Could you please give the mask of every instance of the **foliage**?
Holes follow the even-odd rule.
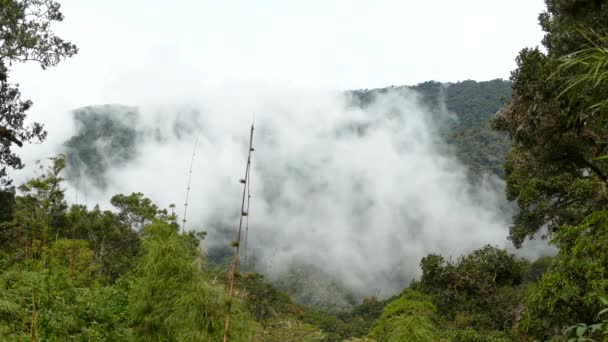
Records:
[[[510,144],[506,136],[491,129],[488,122],[500,108],[511,96],[510,82],[499,79],[489,81],[479,82],[468,80],[460,82],[443,84],[436,82],[425,82],[411,87],[422,94],[424,103],[428,103],[440,111],[442,105],[439,101],[445,100],[445,108],[456,117],[447,123],[441,133],[449,147],[453,148],[453,153],[468,167],[473,177],[478,177],[486,173],[494,174],[504,178],[503,164]]]
[[[243,276],[237,278],[236,287],[244,290],[246,298],[246,304],[253,317],[258,321],[264,321],[279,317],[283,317],[291,315],[297,316],[302,314],[303,308],[293,302],[291,298],[288,294],[265,282],[262,275],[254,273],[247,273]]]
[[[603,210],[590,215],[581,225],[561,230],[555,237],[553,242],[560,249],[549,270],[530,290],[526,299],[526,308],[520,329],[534,337],[545,338],[564,327],[579,322],[592,322],[595,314],[600,308],[596,298],[608,293],[608,224],[608,211]]]
[[[21,246],[25,246],[24,255],[18,255],[21,261],[28,256],[30,252],[33,257],[45,259],[47,251],[47,247],[51,238],[59,238],[52,227],[61,227],[63,223],[63,213],[67,207],[64,198],[64,191],[61,187],[62,179],[60,173],[65,166],[63,156],[50,159],[51,163],[48,167],[46,173],[37,178],[32,179],[18,187],[21,195],[16,198],[15,209],[13,214],[14,220],[13,229],[7,232],[14,239],[13,243]]]
[[[342,282],[331,273],[325,272],[315,265],[292,263],[286,272],[280,274],[277,278],[273,280],[277,287],[285,291],[295,298],[296,302],[318,310],[334,313],[341,311],[352,309],[356,302],[354,294],[346,289]],[[302,283],[302,279],[308,280]]]
[[[224,321],[227,311],[227,289],[208,280],[203,272],[195,263],[195,257],[184,240],[171,225],[158,221],[146,227],[142,241],[142,256],[135,275],[129,298],[129,310],[132,316],[134,333],[141,340],[167,341],[172,340],[220,340],[224,333]],[[253,322],[244,309],[240,299],[236,298],[232,304],[231,337],[236,340],[244,340],[252,327]]]
[[[82,241],[64,240],[51,247],[50,267],[45,269],[40,262],[27,262],[16,265],[11,269],[0,274],[0,337],[4,340],[63,340],[67,341],[90,340],[111,340],[124,339],[127,333],[126,317],[124,313],[126,304],[126,292],[124,283],[102,288],[96,287],[79,287],[92,284],[85,277],[90,274],[92,265],[91,252]],[[78,252],[73,261],[65,254],[66,248],[77,248]]]
[[[113,211],[67,204],[62,186],[66,158],[52,158],[50,167],[17,189],[10,187],[0,194],[0,340],[118,341],[221,340],[227,305],[233,305],[231,340],[306,341],[376,340],[381,341],[480,341],[501,342],[554,336],[576,340],[599,339],[607,321],[597,322],[594,313],[601,309],[596,299],[608,292],[608,218],[607,203],[608,159],[604,157],[608,132],[603,121],[607,89],[605,35],[608,28],[608,3],[594,0],[547,0],[547,10],[539,19],[547,34],[543,42],[546,49],[523,49],[510,81],[462,82],[451,84],[428,82],[411,87],[419,92],[421,101],[434,113],[443,111],[443,98],[454,120],[441,119],[439,133],[475,177],[490,172],[507,178],[507,196],[520,206],[509,235],[516,247],[545,230],[560,253],[528,263],[497,247],[485,246],[454,261],[431,254],[421,260],[422,276],[398,297],[386,300],[368,298],[359,305],[335,278],[312,267],[293,268],[272,286],[257,274],[248,273],[238,278],[236,298],[228,304],[225,274],[209,268],[198,249],[202,235],[180,234],[176,218],[140,193],[112,197]],[[22,127],[30,102],[21,100],[17,86],[8,83],[7,61],[37,60],[44,68],[76,53],[76,48],[52,35],[49,23],[63,19],[54,1],[24,0],[0,0],[4,10],[0,15],[0,125],[0,184],[7,185],[6,168],[23,166],[10,147],[46,136],[41,125]],[[75,113],[80,132],[66,143],[71,177],[105,187],[104,174],[110,166],[126,163],[136,156],[140,135],[149,133],[138,129],[136,108],[89,107]],[[379,92],[406,91],[405,87],[351,92],[357,106],[366,106]],[[512,97],[491,124],[499,131],[489,131],[488,120],[512,93]],[[560,335],[563,328],[578,322],[596,322],[588,324],[579,323]],[[512,149],[504,156],[510,145],[504,133],[512,139]]]
[[[202,268],[198,248],[202,234],[189,233],[180,235],[174,216],[159,208],[141,194],[114,196],[113,202],[119,209],[116,213],[109,211],[101,212],[98,206],[91,210],[78,204],[68,209],[63,197],[61,172],[64,166],[62,157],[53,159],[47,172],[21,186],[12,220],[17,223],[13,231],[17,237],[27,237],[2,249],[4,261],[0,270],[0,336],[2,340],[156,340],[184,340],[217,339],[223,336],[223,326],[228,300],[226,288],[213,279]],[[236,340],[262,333],[261,327],[252,321],[239,295],[233,304],[232,336]],[[122,270],[109,279],[107,275],[117,269]]]
[[[259,337],[261,341],[275,342],[292,341],[312,342],[319,341],[325,341],[326,339],[325,335],[317,328],[313,326],[294,319],[275,319],[265,323],[265,329],[262,336]]]
[[[576,109],[575,115],[578,115],[572,120],[579,126],[589,121],[598,123],[598,129],[605,129],[608,112],[608,96],[606,95],[608,91],[608,37],[597,37],[596,39],[588,38],[589,46],[569,54],[561,58],[558,70],[557,75],[568,75],[562,76],[565,86],[560,95],[566,95],[569,102],[569,106]]]
[[[49,267],[55,269],[62,269],[65,274],[76,287],[89,287],[95,283],[95,272],[96,266],[93,262],[93,251],[91,251],[86,241],[65,239],[59,239],[54,242],[49,250]]]
[[[24,142],[45,140],[46,134],[42,125],[34,122],[31,126],[24,126],[26,113],[32,105],[32,100],[21,100],[18,85],[9,83],[9,66],[14,62],[22,62],[33,61],[39,63],[43,69],[54,66],[59,63],[62,59],[70,57],[77,53],[77,48],[72,44],[64,41],[53,33],[51,29],[51,23],[63,21],[63,17],[58,3],[51,0],[0,0],[0,8],[0,59],[0,187],[11,185],[11,180],[7,178],[7,168],[23,169],[23,162],[11,148],[13,145],[22,146]]]
[[[412,290],[406,289],[399,298],[388,304],[383,311],[379,319],[375,322],[370,331],[369,336],[380,341],[436,341],[437,337],[434,324],[435,314],[438,310],[431,302],[430,297],[418,292]]]
[[[524,277],[524,283],[533,283],[539,281],[544,274],[548,271],[552,264],[554,258],[550,256],[545,256],[539,258],[528,265],[527,265]]]
[[[588,325],[584,323],[579,323],[565,330],[565,334],[569,341],[583,342],[608,341],[608,318],[605,317],[608,316],[608,298],[604,297],[600,297],[600,300],[604,307],[597,315],[599,322]],[[562,336],[554,336],[553,340],[557,340]]]
[[[521,246],[526,237],[533,237],[543,227],[547,228],[553,243],[560,249],[558,255],[552,259],[541,259],[529,266],[526,280],[530,282],[539,281],[528,290],[519,330],[533,337],[546,339],[568,325],[578,321],[591,322],[598,307],[595,299],[607,291],[606,230],[606,174],[608,166],[603,159],[607,134],[605,127],[606,61],[605,39],[594,32],[605,32],[608,28],[608,4],[600,1],[568,0],[547,0],[548,11],[540,16],[540,21],[547,34],[543,42],[547,50],[546,54],[538,49],[523,49],[518,58],[518,68],[512,73],[513,99],[501,112],[494,122],[496,128],[509,133],[514,142],[514,148],[510,151],[505,165],[508,198],[518,201],[519,209],[510,232],[510,237],[516,246]],[[579,325],[570,331],[575,333],[571,340],[585,340],[588,326]]]
[[[421,260],[422,275],[419,282],[415,282],[411,287],[422,292],[429,294],[433,302],[438,308],[440,314],[460,327],[472,327],[485,330],[497,330],[510,329],[514,323],[517,307],[523,294],[522,285],[526,263],[517,259],[506,251],[488,245],[465,256],[461,257],[455,262],[447,261],[441,256],[432,254],[425,257]]]
[[[468,328],[469,329],[457,330],[447,330],[442,333],[442,340],[453,342],[510,342],[515,340],[506,333],[498,331],[481,332]]]
[[[134,267],[136,261],[135,257],[139,249],[139,234],[128,225],[123,223],[117,218],[116,214],[110,211],[101,211],[98,205],[89,210],[84,205],[72,205],[66,215],[67,226],[69,229],[65,230],[64,235],[85,240],[89,243],[93,251],[93,255],[97,268],[97,274],[105,281],[113,280],[126,273]]]
[[[602,32],[608,29],[608,4],[604,1],[580,0],[547,0],[547,11],[540,16],[540,23],[546,34],[543,43],[547,51],[543,52],[538,48],[522,50],[517,58],[517,68],[511,75],[513,94],[512,99],[500,112],[492,124],[496,129],[508,133],[513,142],[513,148],[509,153],[505,165],[508,199],[517,201],[519,210],[510,229],[510,238],[516,246],[521,246],[527,237],[534,237],[542,228],[553,234],[558,228],[579,224],[585,217],[606,204],[605,182],[607,178],[608,164],[595,158],[603,154],[606,132],[596,130],[592,114],[581,112],[582,108],[566,97],[559,97],[564,90],[564,81],[580,72],[573,68],[562,68],[558,78],[554,76],[568,54],[574,53],[590,42],[584,32]],[[592,89],[584,85],[585,89],[576,96],[583,101],[592,94]],[[582,117],[587,118],[585,122],[573,120]]]
[[[4,250],[12,255],[12,261],[20,261],[28,257],[45,258],[49,241],[64,238],[85,240],[92,249],[97,266],[96,272],[107,281],[115,279],[133,267],[138,250],[141,231],[143,226],[158,219],[177,228],[176,218],[164,209],[160,209],[140,192],[129,195],[116,194],[111,201],[118,211],[101,211],[98,206],[90,210],[82,205],[72,205],[69,209],[65,200],[62,174],[65,167],[65,160],[63,156],[50,159],[50,164],[40,176],[30,180],[19,187],[19,193],[15,198],[9,222],[0,222],[0,236],[5,237]]]
[[[383,300],[379,300],[374,297],[365,298],[362,303],[356,306],[350,311],[338,314],[338,317],[342,319],[346,324],[346,329],[349,333],[343,336],[343,338],[353,336],[365,336],[371,328],[375,320],[379,318],[387,304],[394,298],[390,298]]]
[[[169,215],[166,209],[159,209],[149,198],[145,198],[142,193],[133,193],[127,196],[120,194],[113,196],[110,201],[111,204],[118,209],[117,217],[119,222],[132,228],[137,232],[141,232],[144,227],[156,220],[159,220],[172,225],[175,228],[177,228],[175,215]]]
[[[326,337],[326,341],[336,342],[352,336],[360,336],[360,332],[358,333],[354,330],[350,330],[350,326],[342,319],[335,314],[303,307],[302,314],[298,316],[303,322],[316,326],[324,332]],[[367,334],[367,331],[363,332]]]
[[[290,296],[273,285],[265,281],[261,275],[254,273],[246,273],[241,277],[237,278],[237,288],[245,290],[245,303],[254,318],[268,329],[272,329],[267,322],[281,322],[285,319],[296,320],[318,328],[323,332],[324,341],[341,341],[348,338],[366,335],[374,321],[379,317],[388,300],[382,301],[372,297],[364,300],[350,311],[332,312],[319,311],[313,308],[302,306],[294,302]],[[221,278],[222,274],[217,275]]]

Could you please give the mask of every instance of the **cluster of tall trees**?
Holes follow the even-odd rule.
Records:
[[[68,205],[65,199],[64,158],[60,156],[51,159],[41,175],[22,184],[13,198],[11,214],[0,221],[0,339],[10,341],[84,340],[99,341],[134,340],[159,341],[213,341],[222,339],[228,306],[228,267],[211,264],[201,254],[200,245],[205,233],[181,232],[174,213],[159,208],[141,193],[114,195],[110,201],[112,210],[103,210],[98,206],[91,208],[77,204]],[[231,301],[230,339],[236,341],[340,341],[348,337],[364,335],[387,302],[369,299],[350,312],[328,313],[304,307],[292,301],[289,295],[266,282],[260,274],[246,273],[238,276],[236,284],[237,294]]]
[[[198,257],[199,238],[194,233],[179,234],[175,215],[159,208],[141,194],[117,195],[110,200],[115,209],[103,211],[97,206],[91,209],[77,204],[68,206],[64,198],[63,180],[60,175],[66,163],[62,157],[52,158],[50,165],[44,174],[18,187],[19,194],[15,197],[11,220],[1,222],[0,241],[0,334],[4,340],[120,340],[132,338],[148,340],[201,339],[223,336],[223,320],[227,306],[224,286],[211,281]],[[239,308],[241,304],[240,298],[235,305],[236,320],[232,327],[233,336],[239,336],[253,320]]]
[[[517,59],[518,67],[512,74],[513,98],[501,111],[493,123],[497,129],[507,132],[512,139],[514,146],[508,155],[505,166],[508,198],[516,201],[519,209],[510,232],[510,238],[517,247],[527,239],[544,233],[559,251],[549,271],[527,294],[526,307],[521,324],[522,331],[542,338],[568,324],[578,322],[593,322],[602,305],[599,297],[608,294],[607,264],[608,246],[606,238],[606,186],[608,166],[605,158],[608,134],[605,123],[608,94],[608,47],[606,39],[608,32],[608,3],[604,1],[586,1],[547,0],[547,11],[540,16],[539,21],[546,34],[542,42],[546,50],[542,52],[539,48],[522,50]]]

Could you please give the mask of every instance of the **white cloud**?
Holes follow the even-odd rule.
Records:
[[[230,228],[230,241],[238,219],[241,189],[238,180],[244,173],[248,127],[254,112],[257,129],[254,139],[255,149],[252,177],[251,227],[248,246],[259,255],[258,266],[265,272],[280,272],[293,261],[316,265],[326,272],[339,275],[351,288],[368,295],[378,290],[382,295],[395,293],[419,272],[418,262],[425,255],[433,252],[456,256],[488,243],[508,246],[506,239],[509,213],[502,211],[504,204],[503,183],[494,179],[477,188],[469,187],[464,166],[445,152],[436,129],[438,120],[449,120],[446,113],[430,113],[421,106],[414,93],[390,94],[381,97],[366,109],[349,106],[341,93],[283,89],[277,90],[229,87],[204,92],[198,103],[200,128],[195,131],[200,141],[194,164],[189,207],[190,228],[203,227],[210,232],[207,244],[229,245],[218,230],[223,225]],[[195,136],[178,137],[172,132],[178,111],[170,107],[142,106],[139,129],[158,128],[165,139],[159,142],[150,136],[141,139],[137,157],[128,164],[109,169],[110,187],[102,192],[96,192],[88,185],[87,203],[106,203],[112,194],[140,191],[165,208],[172,202],[182,206],[189,164]],[[81,180],[79,197],[83,198],[85,182]],[[358,135],[355,125],[366,128]]]

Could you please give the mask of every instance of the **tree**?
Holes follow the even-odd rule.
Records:
[[[130,227],[140,234],[145,226],[156,220],[160,220],[170,224],[177,229],[176,216],[173,214],[168,214],[167,209],[159,209],[150,199],[145,197],[142,193],[133,193],[130,195],[117,194],[110,199],[110,203],[119,210],[117,216],[122,223]]]
[[[139,248],[140,237],[138,233],[128,225],[121,223],[116,214],[110,211],[101,211],[98,205],[89,211],[84,205],[73,205],[66,214],[68,229],[63,231],[66,237],[82,239],[88,242],[94,254],[94,259],[97,265],[99,274],[103,276],[104,280],[109,281],[113,280],[133,269],[135,265],[135,261]]]
[[[516,308],[524,293],[519,287],[523,280],[525,262],[519,260],[505,250],[488,245],[467,255],[460,257],[456,262],[446,261],[442,256],[430,254],[421,260],[422,275],[420,281],[413,284],[411,288],[429,295],[441,315],[446,319],[457,321],[456,325],[487,330],[499,330],[510,329],[514,322]]]
[[[600,37],[595,41],[591,38],[587,38],[589,42],[589,46],[565,56],[561,58],[561,63],[558,70],[557,76],[565,82],[565,88],[560,95],[566,95],[569,102],[570,107],[577,109],[574,120],[579,125],[591,123],[595,123],[600,135],[605,135],[608,113],[608,37]],[[598,36],[594,34],[592,37]]]
[[[65,166],[65,159],[61,156],[50,158],[51,163],[45,173],[39,177],[27,181],[18,188],[21,195],[16,198],[14,217],[14,223],[9,233],[13,234],[14,242],[21,246],[25,246],[25,257],[28,257],[28,249],[32,250],[33,256],[44,258],[50,239],[59,237],[59,231],[63,226],[67,205],[64,198],[64,190],[61,186],[63,179],[60,175]]]
[[[539,281],[544,274],[548,271],[551,266],[553,262],[553,257],[547,256],[543,256],[531,263],[527,266],[526,273],[524,277],[524,282],[531,283]]]
[[[23,167],[22,161],[12,149],[13,145],[22,146],[25,142],[45,140],[46,134],[42,125],[36,122],[29,126],[24,125],[26,113],[32,106],[32,100],[22,100],[17,84],[9,83],[9,66],[14,62],[37,62],[43,69],[57,65],[62,59],[70,57],[77,53],[76,46],[57,37],[51,29],[51,23],[63,21],[63,15],[60,11],[60,4],[52,0],[0,0],[0,66],[0,186],[10,186],[12,182],[7,177],[7,168],[19,169]]]
[[[375,322],[370,331],[369,336],[380,341],[403,341],[426,342],[437,341],[437,336],[434,322],[437,309],[428,296],[410,289],[406,289],[401,296],[387,305],[384,309],[379,319]]]
[[[593,213],[578,226],[560,230],[556,235],[553,242],[560,250],[558,254],[554,259],[550,268],[542,277],[538,283],[534,285],[528,293],[526,299],[526,308],[520,329],[534,337],[539,338],[547,338],[563,328],[578,322],[593,322],[596,314],[601,308],[599,299],[608,293],[608,234],[608,211],[604,210]]]
[[[286,318],[281,319],[274,319],[267,322],[263,336],[260,340],[271,342],[295,341],[310,342],[314,342],[327,341],[327,337],[316,327],[294,319]]]
[[[128,281],[122,281],[111,286],[99,287],[94,285],[92,252],[84,241],[61,239],[51,244],[49,256],[49,268],[42,267],[41,262],[29,260],[0,273],[0,340],[5,341],[37,340],[44,341],[118,341],[127,340],[128,326],[127,305]]]
[[[172,340],[189,341],[213,341],[220,340],[224,332],[224,318],[228,307],[227,302],[228,298],[226,288],[207,279],[205,274],[195,262],[194,253],[188,248],[189,242],[169,224],[158,221],[145,227],[142,239],[142,254],[133,281],[129,299],[129,309],[132,319],[134,332],[139,340],[148,341],[168,341]],[[244,308],[238,296],[233,301],[232,311],[235,318],[231,327],[232,340],[243,340],[252,335],[254,323]]]
[[[14,189],[8,189],[6,190],[0,190],[0,236],[2,236],[8,231],[12,229],[14,225],[12,221],[13,221],[13,212],[15,204],[15,193]],[[10,240],[6,239],[1,239],[0,246],[0,250],[6,248],[11,242]]]
[[[603,336],[604,340],[608,339],[608,297],[601,297],[600,300],[604,307],[598,314],[597,317],[601,321],[589,325],[584,323],[579,323],[566,329],[564,336],[565,335],[569,337],[569,341],[579,341],[583,342],[596,341],[600,341]],[[561,333],[553,337],[556,340],[561,337]]]
[[[19,192],[17,196],[12,198],[14,204],[5,222],[0,221],[0,247],[4,253],[10,254],[13,262],[29,257],[41,258],[46,256],[50,240],[71,239],[85,240],[93,251],[93,259],[97,265],[96,272],[106,281],[113,281],[133,268],[138,253],[142,227],[155,221],[162,221],[177,230],[176,218],[174,214],[168,214],[167,210],[159,208],[141,193],[126,195],[119,194],[112,197],[111,203],[116,206],[119,212],[101,211],[98,206],[89,209],[82,205],[72,205],[69,209],[64,197],[63,180],[62,176],[65,166],[65,158],[61,155],[50,159],[51,163],[43,174],[26,182],[18,187]],[[190,240],[200,241],[193,235]]]
[[[590,121],[583,124],[573,118],[581,117],[580,107],[574,105],[565,97],[559,97],[564,90],[562,78],[574,70],[565,70],[557,77],[553,76],[562,63],[561,58],[580,49],[589,42],[585,32],[603,32],[608,30],[608,2],[592,0],[546,0],[548,10],[539,16],[541,26],[546,33],[543,44],[548,52],[544,52],[537,48],[524,48],[517,58],[517,69],[511,73],[513,99],[503,107],[493,122],[494,128],[509,134],[514,145],[507,158],[505,165],[508,199],[517,201],[519,210],[510,229],[510,238],[518,248],[529,237],[533,237],[545,226],[550,235],[563,226],[576,225],[592,212],[603,207],[608,201],[605,189],[608,176],[608,163],[595,159],[603,153],[607,132],[598,132]]]

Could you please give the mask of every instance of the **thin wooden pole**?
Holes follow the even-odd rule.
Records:
[[[245,272],[247,271],[248,261],[248,248],[247,250],[248,242],[249,219],[250,217],[250,204],[251,194],[250,190],[251,186],[251,178],[249,174],[247,185],[247,194],[246,209],[245,209],[248,214],[245,219],[245,230],[244,253],[244,263],[243,268]]]
[[[189,194],[191,186],[191,181],[193,165],[194,160],[197,146],[198,144],[198,138],[196,138],[194,146],[192,155],[191,160],[188,177],[186,192],[184,207],[184,213],[182,221],[182,233],[186,232],[187,212],[188,202],[189,198]]]
[[[247,192],[247,184],[249,180],[251,160],[251,156],[253,151],[253,140],[254,124],[251,125],[250,133],[249,146],[247,162],[244,178],[239,181],[243,184],[242,200],[239,225],[236,236],[235,243],[235,253],[229,278],[230,286],[229,292],[228,309],[226,317],[225,326],[224,342],[228,342],[229,338],[229,330],[232,302],[234,295],[234,286],[238,265],[238,260],[240,247],[240,243],[243,221],[243,217],[248,216],[248,212],[245,211],[245,199]]]

